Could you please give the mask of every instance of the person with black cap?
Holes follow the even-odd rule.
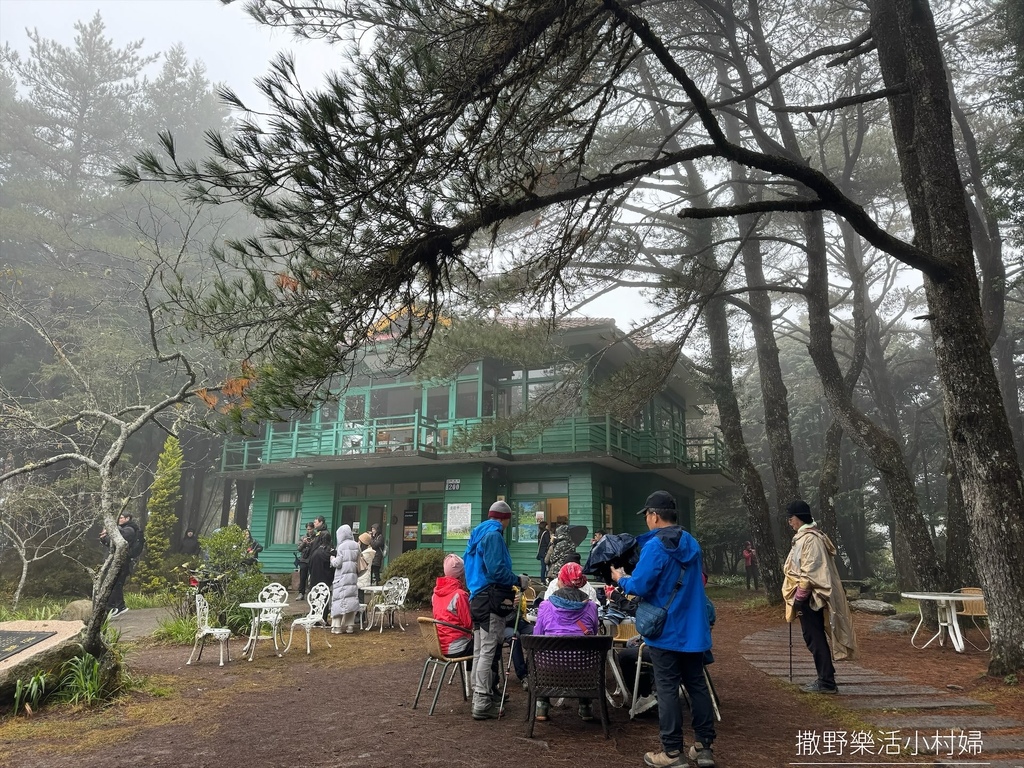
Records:
[[[704,654],[712,645],[703,576],[702,555],[698,542],[678,524],[678,514],[674,496],[664,491],[656,491],[647,498],[645,505],[637,514],[644,515],[649,532],[638,537],[639,559],[631,575],[626,575],[623,569],[612,567],[611,577],[627,595],[634,595],[666,612],[663,628],[656,637],[645,636],[646,654],[652,662],[658,703],[662,751],[645,753],[644,763],[653,768],[681,768],[688,765],[684,747],[682,715],[678,688],[682,683],[690,697],[693,729],[697,738],[690,755],[699,768],[715,768],[712,747],[715,736],[713,707],[703,668]]]
[[[525,589],[529,582],[528,575],[518,576],[513,572],[511,558],[504,535],[512,516],[511,508],[503,501],[496,501],[488,510],[487,518],[473,529],[463,557],[466,583],[470,596],[470,609],[474,628],[472,680],[473,697],[472,715],[477,721],[500,717],[500,706],[494,697],[501,647],[507,618],[516,608],[513,586],[518,585]]]
[[[785,562],[782,594],[786,603],[786,618],[788,623],[799,617],[804,641],[814,660],[817,676],[816,681],[800,687],[803,692],[835,695],[837,689],[833,660],[854,659],[856,651],[856,639],[848,605],[835,561],[836,547],[814,522],[809,505],[804,500],[795,500],[787,506],[788,522],[795,533],[790,552]]]

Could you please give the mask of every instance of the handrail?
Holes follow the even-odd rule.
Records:
[[[268,431],[265,438],[226,441],[222,450],[221,471],[241,471],[300,457],[358,455],[403,452],[435,454],[452,450],[455,436],[494,421],[493,417],[439,421],[424,417],[417,412],[409,415],[381,417],[358,422],[334,422],[327,424],[295,423],[289,432]],[[696,437],[669,430],[662,431],[637,429],[605,415],[569,417],[533,435],[517,429],[506,438],[493,435],[486,441],[468,447],[468,452],[493,451],[515,455],[588,453],[601,452],[640,464],[673,464],[690,471],[721,471],[725,469],[724,443],[718,434]]]

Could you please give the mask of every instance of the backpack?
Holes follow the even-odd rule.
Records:
[[[133,560],[137,560],[143,553],[146,544],[144,534],[142,530],[137,528],[135,538],[129,545],[129,557]]]

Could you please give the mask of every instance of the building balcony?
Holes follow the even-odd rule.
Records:
[[[541,431],[515,431],[486,439],[481,436],[493,423],[493,419],[463,419],[435,421],[417,415],[380,418],[359,423],[343,422],[324,424],[290,423],[283,432],[280,424],[265,437],[224,442],[220,471],[230,474],[298,474],[309,469],[404,464],[423,464],[435,460],[477,460],[481,457],[517,462],[543,459],[582,460],[610,458],[637,468],[672,468],[690,474],[727,474],[724,446],[719,435],[696,437],[669,432],[636,429],[606,416],[573,416]]]

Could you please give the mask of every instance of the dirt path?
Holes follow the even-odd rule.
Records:
[[[533,741],[524,738],[525,692],[515,689],[502,721],[473,722],[456,686],[443,690],[436,714],[429,718],[426,707],[411,710],[424,655],[415,623],[408,632],[390,631],[331,637],[331,649],[316,635],[311,657],[296,649],[279,659],[262,643],[254,662],[240,661],[241,642],[232,641],[232,661],[221,669],[209,647],[199,665],[183,666],[190,649],[139,643],[129,659],[136,674],[147,676],[145,687],[122,702],[99,711],[46,710],[34,719],[7,719],[0,727],[0,764],[25,768],[173,766],[196,768],[231,766],[381,766],[587,766],[593,768],[641,766],[644,752],[658,747],[656,710],[631,722],[623,710],[612,710],[612,739],[604,740],[599,723],[579,722],[573,708],[554,709],[551,723],[537,724]],[[839,706],[844,697],[809,698],[789,685],[753,668],[742,656],[744,637],[781,624],[775,611],[744,611],[738,601],[719,601],[719,621],[714,631],[716,663],[710,670],[723,704],[715,750],[719,768],[782,768],[801,759],[795,749],[798,732],[834,732],[862,727],[860,716]],[[878,669],[901,665],[903,677],[941,688],[949,682],[964,687],[966,693],[1006,693],[980,678],[985,657],[912,650],[906,637],[884,638],[866,633],[873,619],[858,617],[858,630],[869,653],[858,663]],[[1007,714],[1023,700],[1012,696],[991,709],[991,714]],[[880,756],[861,759],[892,763],[900,757]],[[800,659],[807,652],[798,646],[795,652]]]

